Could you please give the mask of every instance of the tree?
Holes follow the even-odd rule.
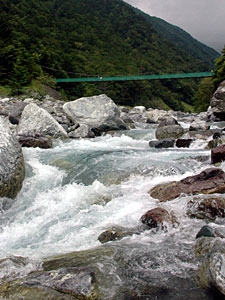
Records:
[[[215,71],[214,82],[216,88],[224,79],[225,81],[225,45],[223,51],[222,49],[222,54],[219,58],[215,60],[216,69]]]
[[[207,111],[208,108],[210,104],[210,100],[213,94],[214,88],[213,79],[211,78],[204,78],[200,83],[198,87],[198,89],[194,97],[194,107],[196,112]]]

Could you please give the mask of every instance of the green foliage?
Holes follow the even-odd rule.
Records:
[[[205,70],[207,71],[209,67],[214,68],[214,60],[219,57],[219,53],[215,50],[209,47],[194,39],[190,34],[186,32],[182,29],[167,22],[159,18],[150,16],[141,11],[136,9],[138,13],[144,17],[153,27],[156,31],[162,35],[162,37],[170,41],[174,45],[181,50],[184,50],[190,54],[194,57],[200,60],[198,63],[197,68],[201,68],[201,70]]]
[[[7,86],[0,86],[0,97],[6,97],[10,96],[11,92],[11,89]]]
[[[194,107],[191,105],[183,101],[182,100],[183,110],[185,112],[194,113],[195,111]]]
[[[224,49],[222,51],[222,55],[217,59],[216,60],[216,67],[214,79],[214,83],[216,87],[224,80],[225,80],[225,46]]]
[[[0,0],[0,24],[1,28],[0,37],[0,85],[10,85],[13,93],[21,93],[25,87],[30,86],[40,91],[39,83],[52,86],[55,78],[73,77],[134,75],[143,74],[203,71],[210,66],[213,53],[207,47],[194,44],[193,48],[198,48],[199,52],[209,57],[209,62],[204,65],[204,69],[198,69],[202,58],[190,52],[190,48],[180,47],[170,38],[163,37],[157,32],[161,31],[153,26],[151,22],[128,4],[120,0],[31,0]],[[162,106],[173,109],[184,110],[183,102],[192,105],[192,100],[198,82],[182,80],[174,81],[144,81],[140,82],[104,83],[61,84],[60,88],[64,90],[70,99],[104,93],[111,97],[117,103],[123,105],[144,105],[148,107],[155,107]],[[190,37],[187,44],[194,42]]]
[[[209,107],[211,98],[213,94],[214,88],[214,86],[212,78],[204,78],[200,83],[198,87],[198,89],[194,97],[194,107],[196,112],[207,111],[208,107]]]

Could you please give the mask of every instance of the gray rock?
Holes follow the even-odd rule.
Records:
[[[67,137],[67,134],[63,127],[45,110],[39,107],[36,104],[32,103],[25,107],[21,116],[21,118],[17,129],[18,135],[22,135],[37,134],[50,136],[57,137]]]
[[[134,122],[132,118],[130,117],[129,113],[123,112],[122,111],[120,116],[122,120],[126,123],[133,123]]]
[[[175,140],[171,139],[163,139],[165,140],[155,141],[151,141],[149,142],[149,146],[155,148],[170,148],[174,147],[175,143]]]
[[[225,241],[217,238],[209,237],[203,237],[198,239],[195,246],[195,250],[196,256],[200,257],[203,261],[197,273],[196,277],[202,287],[207,288],[212,288],[212,287],[218,291],[223,295],[225,295]]]
[[[118,226],[114,226],[110,228],[100,234],[98,238],[98,239],[102,244],[112,241],[120,240],[125,237],[131,236],[135,234],[139,234],[143,232],[147,228],[143,226],[141,226],[134,228],[129,228]]]
[[[172,117],[177,118],[177,112],[172,111],[168,111],[156,109],[149,108],[145,114],[145,117],[148,121],[148,123],[159,123],[165,119],[165,118]]]
[[[132,109],[130,109],[129,113],[132,114],[142,114],[146,112],[146,108],[143,106],[137,106],[133,107]]]
[[[178,125],[169,125],[161,127],[158,127],[155,134],[157,139],[161,140],[164,139],[175,139],[179,138],[184,134],[184,130],[181,125],[176,124]]]
[[[213,227],[212,229],[210,226],[206,225],[204,225],[197,234],[196,237],[196,239],[203,237],[216,237],[214,233]]]
[[[87,97],[81,98],[71,102],[65,103],[63,106],[64,111],[69,118],[76,124],[77,123],[81,125],[86,125],[90,128],[95,128],[103,132],[105,131],[112,130],[129,129],[120,117],[120,112],[116,105],[110,98],[105,95],[98,95],[100,96]]]
[[[76,129],[75,130],[70,132],[69,135],[70,138],[91,138],[89,137],[93,138],[95,136],[93,132],[91,131],[87,125],[81,124],[83,125],[81,125]]]
[[[70,267],[72,268],[61,268],[57,270],[53,270],[45,272],[41,272],[28,276],[26,280],[22,284],[30,286],[35,285],[39,285],[47,287],[65,294],[70,294],[77,297],[79,299],[92,299],[92,297],[97,296],[95,285],[96,281],[95,274],[95,270],[90,268],[76,268]]]
[[[20,190],[25,176],[25,172],[24,161],[22,151],[20,146],[17,140],[13,135],[9,128],[8,124],[4,119],[0,117],[0,197],[15,198],[17,194]]]
[[[192,131],[199,131],[203,130],[201,131],[209,130],[210,126],[210,123],[207,122],[202,120],[195,120],[195,121],[191,123],[189,130]]]
[[[22,112],[27,104],[27,103],[21,101],[19,102],[15,105],[14,109],[11,110],[9,114],[9,119],[12,124],[18,124],[21,116]]]
[[[213,116],[220,120],[225,120],[225,81],[223,81],[217,89],[214,94],[211,100],[210,104],[211,108],[211,113],[212,111]]]
[[[172,117],[168,117],[164,118],[161,122],[160,120],[159,128],[161,127],[174,125],[178,125],[178,124],[177,120]]]
[[[10,256],[8,257],[0,260],[0,282],[8,280],[12,280],[17,278],[21,278],[27,275],[31,272],[42,269],[41,266],[41,262],[34,260],[32,260],[26,257],[14,256]]]

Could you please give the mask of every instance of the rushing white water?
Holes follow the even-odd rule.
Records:
[[[56,142],[54,148],[49,150],[24,148],[24,155],[26,163],[27,175],[22,188],[13,205],[9,210],[3,212],[0,219],[1,228],[0,235],[0,254],[2,258],[11,255],[17,255],[33,257],[45,257],[51,255],[92,248],[100,244],[97,239],[99,234],[111,225],[115,225],[131,227],[138,226],[140,217],[148,210],[157,206],[161,206],[174,211],[181,224],[178,229],[171,229],[170,235],[182,241],[184,246],[194,242],[195,234],[203,222],[186,218],[186,204],[188,197],[161,204],[157,200],[150,197],[148,192],[155,184],[166,181],[175,180],[197,173],[208,166],[207,162],[203,164],[193,158],[202,155],[209,155],[209,151],[202,148],[198,145],[191,149],[151,149],[148,144],[149,139],[154,139],[154,130],[132,130],[119,136],[106,136],[93,139],[85,139]],[[123,243],[138,243],[143,246],[152,243],[156,245],[169,237],[163,232],[156,235],[151,235],[147,232],[140,235],[136,235],[124,239]]]

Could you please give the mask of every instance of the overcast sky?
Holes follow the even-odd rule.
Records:
[[[220,52],[224,48],[225,42],[225,0],[123,0],[133,6],[137,7],[150,15],[159,17],[167,21],[172,24],[180,27],[189,33],[195,38]]]

